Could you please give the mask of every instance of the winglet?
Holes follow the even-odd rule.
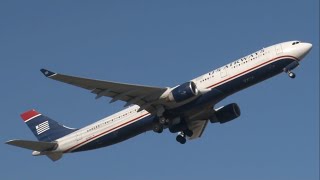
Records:
[[[46,69],[40,69],[41,72],[47,77],[51,77],[57,74],[58,73],[55,73]]]
[[[32,119],[40,114],[40,112],[39,114],[36,110],[32,109],[34,110],[30,110],[21,114],[21,118],[25,121],[23,122],[26,122]]]

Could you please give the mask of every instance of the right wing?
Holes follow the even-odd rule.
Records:
[[[97,99],[103,96],[110,97],[112,98],[110,103],[120,100],[125,101],[127,106],[132,104],[136,104],[140,106],[140,110],[145,109],[151,113],[154,111],[156,106],[161,103],[159,100],[161,96],[168,88],[155,87],[130,84],[99,80],[84,78],[55,73],[45,69],[41,69],[41,72],[47,77],[51,79],[55,80],[69,84],[89,90],[96,95],[96,99]]]

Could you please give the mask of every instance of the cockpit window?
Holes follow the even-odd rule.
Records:
[[[294,45],[301,43],[298,41],[294,42],[291,44]]]

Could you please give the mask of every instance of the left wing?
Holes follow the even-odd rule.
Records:
[[[110,103],[120,100],[127,102],[124,106],[128,106],[132,104],[136,104],[140,106],[140,110],[145,109],[151,113],[159,103],[161,95],[169,88],[162,88],[158,87],[146,86],[132,84],[128,84],[115,82],[98,80],[78,77],[60,74],[44,69],[39,70],[47,77],[55,80],[76,86],[89,90],[96,95],[96,99],[97,99],[103,96],[110,97],[112,98]]]

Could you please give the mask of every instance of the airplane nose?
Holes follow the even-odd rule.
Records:
[[[299,58],[300,60],[304,58],[310,51],[312,48],[312,44],[310,43],[301,43],[300,48]]]
[[[307,54],[312,48],[312,44],[310,43],[303,43],[304,47],[304,48]]]

